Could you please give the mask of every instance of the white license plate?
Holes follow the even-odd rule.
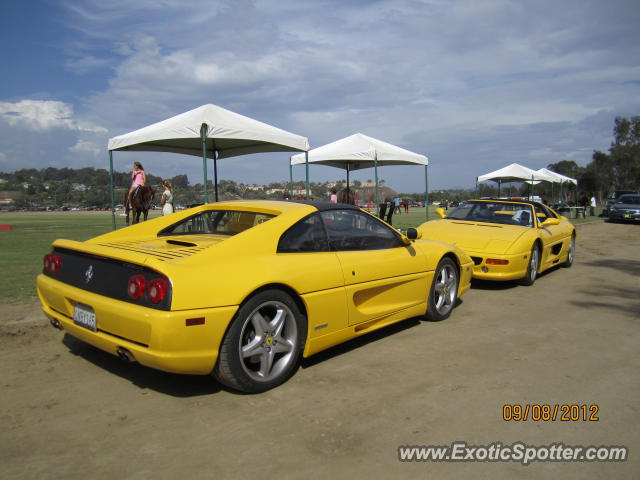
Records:
[[[92,308],[86,305],[81,304],[77,303],[74,307],[74,315],[73,317],[74,323],[95,332],[97,330],[96,325],[96,318],[95,313]]]

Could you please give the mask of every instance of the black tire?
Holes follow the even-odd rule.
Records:
[[[572,233],[569,250],[567,258],[567,260],[561,265],[566,268],[570,268],[573,264],[575,256],[575,240],[576,238],[575,233]]]
[[[540,264],[540,249],[535,243],[532,247],[526,274],[523,278],[519,280],[519,285],[529,286],[533,285],[538,275],[539,268]]]
[[[426,319],[433,321],[441,321],[449,317],[457,301],[457,296],[459,280],[459,274],[457,265],[450,257],[444,257],[440,261],[435,271],[430,290],[427,303]]]
[[[213,373],[219,382],[234,389],[249,393],[259,393],[275,387],[286,381],[295,370],[306,341],[307,331],[307,321],[294,300],[285,292],[275,289],[269,289],[258,293],[246,301],[238,310],[221,344],[218,361]]]

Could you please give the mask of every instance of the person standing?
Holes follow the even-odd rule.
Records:
[[[169,180],[164,180],[163,185],[165,189],[161,197],[160,203],[162,207],[162,215],[169,215],[175,212],[173,201],[174,203],[173,197],[172,186]]]
[[[337,191],[335,187],[331,189],[330,198],[330,203],[336,203],[338,202]]]
[[[590,216],[594,216],[595,215],[596,199],[594,193],[591,193],[590,198]]]
[[[395,203],[393,199],[389,198],[386,199],[387,209],[387,213],[386,222],[390,225],[392,225],[392,217],[394,213],[395,207]]]
[[[400,205],[400,198],[396,196],[393,200],[393,208],[392,206],[394,213],[396,213],[401,214]]]
[[[128,195],[129,205],[131,202],[132,196],[134,191],[138,188],[145,185],[146,181],[146,175],[143,167],[140,162],[133,162],[133,171],[131,172],[132,184],[129,191]]]

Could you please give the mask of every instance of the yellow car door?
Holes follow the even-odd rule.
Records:
[[[429,292],[426,275],[426,260],[410,245],[405,245],[397,232],[374,217],[357,210],[332,210],[321,213],[331,247],[336,254],[340,262],[344,277],[350,325],[376,320],[426,301]]]
[[[560,224],[542,225],[548,219],[557,219],[557,217],[549,210],[541,206],[535,206],[536,215],[538,224],[537,226],[540,238],[542,242],[543,246],[540,263],[540,269],[543,270],[559,262],[559,256],[562,251],[563,241],[567,238],[568,234],[566,227]]]

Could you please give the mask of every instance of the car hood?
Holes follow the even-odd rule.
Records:
[[[511,225],[506,225],[446,219],[429,221],[419,227],[423,237],[454,244],[464,250],[475,251],[481,251],[489,253],[505,253],[514,242],[528,231],[530,227]]]

